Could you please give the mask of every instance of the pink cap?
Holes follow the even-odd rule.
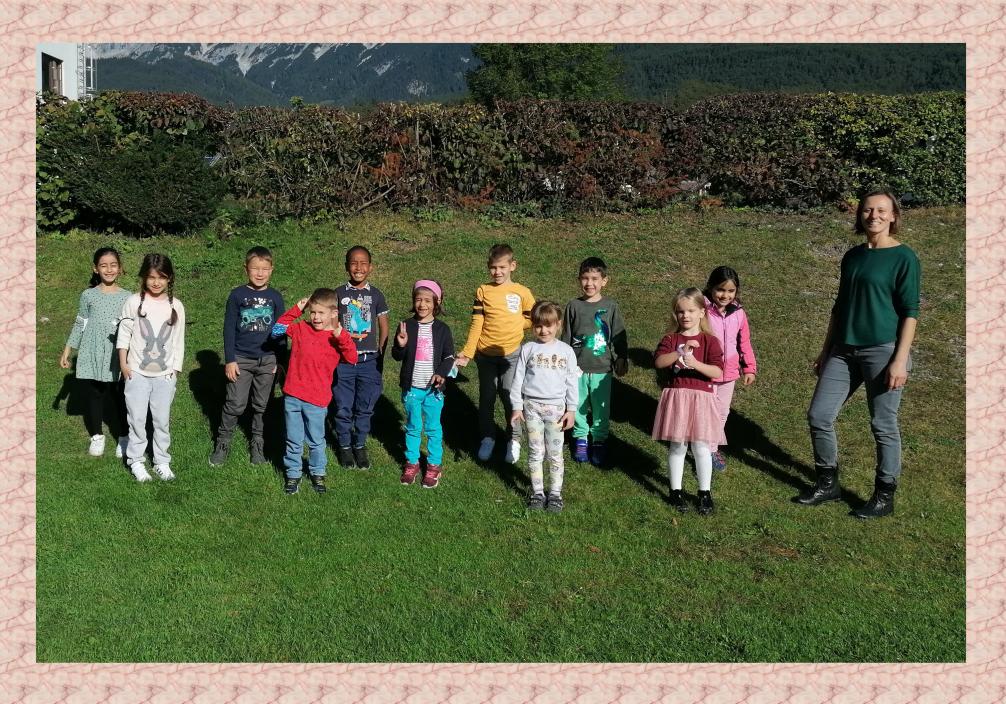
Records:
[[[436,296],[438,300],[442,303],[443,301],[442,289],[434,280],[417,280],[414,285],[413,290],[422,287],[431,290]]]

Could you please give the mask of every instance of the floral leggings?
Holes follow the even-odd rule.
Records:
[[[525,406],[523,412],[528,444],[528,462],[533,494],[544,494],[543,477],[543,460],[547,456],[550,466],[550,495],[561,495],[564,472],[562,452],[564,435],[559,422],[566,409],[563,404],[551,404],[525,399]]]

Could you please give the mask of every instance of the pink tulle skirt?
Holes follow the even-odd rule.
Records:
[[[726,440],[713,393],[696,389],[682,388],[665,388],[660,398],[652,432],[653,439],[677,442],[689,442],[698,441],[713,445],[726,445]]]

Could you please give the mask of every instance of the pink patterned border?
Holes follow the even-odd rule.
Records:
[[[1006,331],[1002,322],[1006,253],[1006,6],[1000,3],[815,3],[811,4],[683,1],[672,3],[649,0],[536,2],[376,0],[302,4],[298,9],[263,0],[74,2],[0,2],[4,40],[0,47],[0,76],[6,81],[0,106],[4,129],[0,135],[0,198],[5,216],[0,220],[0,288],[5,312],[0,327],[5,343],[0,350],[5,390],[0,404],[3,513],[0,517],[0,624],[0,700],[18,702],[83,701],[124,702],[295,702],[448,701],[521,702],[652,702],[666,698],[681,702],[969,702],[1001,701],[1006,694],[1002,654],[1006,638],[1006,511],[1002,502],[1006,485],[997,463],[1006,430],[1002,375],[1006,368]],[[958,665],[350,665],[39,665],[35,663],[34,514],[35,306],[33,151],[34,44],[41,41],[369,41],[473,41],[721,42],[911,41],[967,43],[968,77],[968,380],[968,504],[967,665]]]

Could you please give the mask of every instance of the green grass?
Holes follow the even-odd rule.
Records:
[[[86,457],[87,437],[58,359],[89,272],[89,256],[107,238],[80,232],[38,241],[38,322],[37,655],[39,661],[959,661],[965,660],[964,364],[964,209],[910,211],[903,237],[922,258],[924,295],[915,364],[901,411],[905,466],[894,519],[863,523],[850,518],[846,502],[808,509],[789,502],[810,477],[812,461],[805,414],[815,380],[809,367],[819,348],[835,291],[841,253],[855,242],[846,216],[685,211],[563,220],[510,220],[445,213],[436,218],[371,214],[337,225],[270,224],[228,241],[167,238],[115,242],[124,252],[130,289],[143,252],[169,253],[178,268],[177,294],[187,308],[187,363],[171,413],[174,482],[137,485],[116,459]],[[330,460],[330,492],[284,496],[276,469],[250,467],[244,435],[239,433],[226,468],[211,469],[206,462],[223,392],[221,324],[227,291],[242,282],[243,251],[253,243],[269,245],[277,256],[274,283],[291,303],[318,286],[342,283],[346,246],[362,241],[375,251],[373,281],[387,294],[394,323],[407,313],[410,281],[431,275],[444,282],[448,321],[458,339],[465,336],[471,292],[485,277],[485,254],[495,241],[511,242],[520,264],[514,279],[561,303],[577,294],[576,265],[586,255],[602,255],[612,268],[609,290],[625,311],[635,363],[613,399],[613,466],[603,471],[567,462],[563,515],[525,513],[526,469],[475,463],[477,382],[471,370],[449,395],[444,415],[447,444],[443,482],[434,492],[398,484],[402,439],[397,363],[389,361],[370,448],[375,468],[367,473],[342,471]],[[713,477],[718,511],[711,517],[673,515],[666,504],[665,448],[648,437],[658,391],[644,363],[670,317],[668,294],[681,286],[702,284],[708,271],[721,263],[739,269],[761,372],[754,386],[735,395],[727,473]],[[862,390],[839,418],[842,481],[853,504],[870,496],[874,450]],[[686,473],[685,490],[694,494],[694,479]]]

